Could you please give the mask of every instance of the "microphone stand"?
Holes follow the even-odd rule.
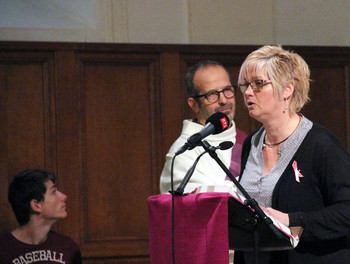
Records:
[[[195,170],[195,168],[199,160],[204,154],[208,153],[208,151],[206,150],[198,156],[192,166],[190,167],[185,176],[178,187],[175,192],[173,192],[175,196],[179,196],[183,195],[184,189],[194,172]],[[220,144],[220,145],[216,147],[211,146],[209,147],[212,153],[219,149],[224,150],[231,148],[233,145],[233,143],[229,141],[225,141],[221,143]],[[200,142],[199,145],[200,146],[204,143]],[[207,141],[203,141],[205,142],[208,144],[210,144],[206,142]]]
[[[202,141],[201,144],[205,150],[218,164],[237,187],[242,193],[246,199],[244,203],[247,207],[249,206],[253,209],[255,214],[252,220],[247,222],[255,225],[254,234],[254,260],[255,264],[259,264],[259,233],[258,228],[261,223],[265,223],[277,237],[280,239],[284,238],[280,231],[276,227],[273,223],[271,219],[265,214],[256,201],[256,200],[251,197],[250,196],[243,187],[232,174],[223,163],[219,158],[215,152],[215,148],[213,148],[207,141]]]
[[[183,194],[185,187],[193,174],[196,166],[199,160],[203,155],[207,153],[207,151],[205,151],[199,155],[196,159],[194,163],[187,172],[185,176],[178,187],[174,192],[175,197],[176,196],[180,196],[183,195]]]

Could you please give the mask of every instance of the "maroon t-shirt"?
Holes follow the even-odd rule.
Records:
[[[37,245],[32,245],[21,242],[14,237],[10,232],[0,238],[0,264],[17,264],[30,263],[45,264],[49,263],[62,264],[82,264],[81,252],[77,244],[70,238],[50,230],[47,239],[44,243]]]

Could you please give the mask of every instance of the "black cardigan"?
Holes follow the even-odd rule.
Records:
[[[272,253],[271,263],[309,263],[329,263],[333,264],[344,263],[350,263],[349,237],[350,229],[350,157],[339,139],[329,130],[315,123],[310,130],[275,186],[272,196],[272,208],[289,214],[290,226],[302,226],[304,230],[299,243],[295,250],[285,251],[277,251]],[[251,146],[251,139],[255,132],[247,137],[243,145],[242,154],[242,167],[240,177],[241,178],[248,158]],[[291,164],[296,160],[298,169],[304,177],[300,178],[300,183],[296,181],[294,170]],[[238,259],[236,263],[242,263]]]

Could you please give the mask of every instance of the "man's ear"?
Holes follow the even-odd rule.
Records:
[[[294,84],[293,82],[289,82],[286,86],[283,91],[283,98],[288,99],[286,100],[290,99],[290,98],[292,95],[294,91]]]
[[[37,213],[41,213],[42,207],[42,203],[37,201],[36,199],[32,199],[30,203],[31,208],[33,212]]]
[[[190,97],[188,99],[188,104],[189,106],[196,115],[199,113],[200,108],[198,103],[194,98]]]

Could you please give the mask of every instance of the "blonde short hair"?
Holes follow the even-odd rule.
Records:
[[[310,71],[308,65],[301,56],[291,51],[285,50],[279,45],[271,46],[273,45],[266,45],[249,54],[242,65],[240,71],[238,81],[241,84],[245,83],[252,78],[254,78],[259,71],[264,68],[268,77],[272,82],[275,92],[281,97],[284,88],[291,82],[294,84],[294,91],[291,100],[290,111],[295,113],[299,112],[302,108],[310,99],[308,95],[310,86]]]

